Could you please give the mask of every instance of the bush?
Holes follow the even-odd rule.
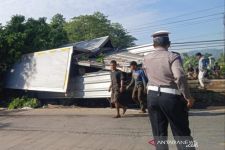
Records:
[[[225,64],[221,65],[221,72],[220,72],[223,77],[225,77],[225,65],[223,65]]]
[[[38,99],[34,98],[22,97],[20,98],[14,98],[11,102],[8,107],[8,109],[15,109],[25,107],[37,108],[40,104]]]

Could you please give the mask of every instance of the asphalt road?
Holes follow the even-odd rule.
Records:
[[[140,114],[135,110],[128,110],[128,111],[125,117],[117,119],[112,118],[115,110],[107,108],[70,108],[64,109],[45,109],[23,110],[13,110],[15,111],[0,110],[0,150],[154,150],[154,146],[150,145],[148,141],[152,140],[152,133],[147,115]],[[194,138],[198,144],[198,149],[203,150],[224,150],[225,142],[224,134],[225,134],[224,128],[225,116],[224,110],[198,110],[190,111],[190,125]],[[170,149],[176,149],[174,145],[170,145]],[[170,130],[170,139],[172,138]]]

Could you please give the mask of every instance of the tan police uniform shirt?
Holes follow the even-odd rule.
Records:
[[[184,70],[182,66],[182,61],[180,55],[177,53],[168,51],[165,49],[160,47],[155,50],[144,57],[144,61],[143,66],[149,79],[148,85],[167,87],[180,90],[185,98],[189,98],[191,97],[189,89],[185,75]]]

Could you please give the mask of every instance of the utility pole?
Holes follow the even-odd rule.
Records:
[[[225,0],[224,1],[224,16],[223,20],[224,32],[224,40],[223,38],[224,42],[223,54],[224,60],[224,65],[225,63]]]

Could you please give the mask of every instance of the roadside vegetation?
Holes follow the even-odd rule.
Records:
[[[213,58],[213,62],[214,61],[211,65],[210,67],[210,63],[207,70],[207,78],[212,79],[224,79],[225,77],[225,63],[224,56],[222,53],[218,59]],[[198,67],[198,62],[195,56],[193,55],[189,55],[185,53],[183,55],[183,65],[184,69],[186,72],[187,74],[188,70],[188,66],[190,65],[195,69],[199,68]],[[214,72],[213,67],[215,63],[219,63],[218,64],[220,68],[219,76],[218,74],[217,76]],[[207,59],[213,55],[206,53],[205,52],[204,57]]]
[[[40,106],[40,104],[39,100],[35,98],[21,97],[22,98],[16,97],[18,98],[13,98],[11,102],[9,103],[8,108],[9,109],[16,109],[28,107],[29,108],[36,108]]]

